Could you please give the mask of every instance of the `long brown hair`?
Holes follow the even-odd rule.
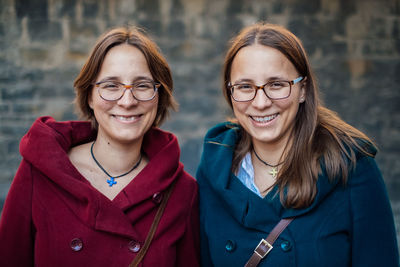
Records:
[[[145,57],[151,74],[154,80],[162,85],[158,91],[159,97],[157,113],[152,126],[159,126],[166,118],[170,108],[176,111],[177,103],[172,95],[173,87],[173,81],[171,71],[167,62],[161,53],[157,45],[148,37],[147,37],[142,29],[135,27],[121,27],[110,30],[99,38],[81,71],[74,82],[74,86],[76,93],[75,103],[78,111],[83,119],[91,120],[94,127],[98,127],[95,119],[93,110],[90,107],[88,101],[91,96],[93,85],[99,73],[105,57],[109,50],[114,47],[125,43],[133,46],[139,49]]]
[[[371,157],[373,153],[369,151],[364,144],[373,143],[367,136],[358,130],[341,120],[337,114],[323,106],[319,96],[319,91],[307,55],[301,42],[295,35],[282,26],[271,24],[259,23],[243,29],[232,41],[225,58],[223,73],[223,94],[232,109],[232,101],[228,85],[230,81],[232,63],[239,50],[245,47],[257,44],[263,45],[277,49],[289,59],[301,76],[306,77],[304,85],[305,95],[305,101],[300,104],[295,119],[295,124],[291,133],[291,139],[290,146],[287,146],[284,153],[286,156],[275,183],[278,187],[281,201],[285,207],[296,208],[303,208],[309,206],[315,198],[317,191],[316,185],[318,176],[321,172],[321,164],[323,164],[327,175],[331,181],[339,178],[346,184],[348,171],[355,165],[356,157],[354,148]],[[240,126],[241,137],[236,147],[232,164],[232,171],[236,172],[242,159],[252,148],[251,136]]]

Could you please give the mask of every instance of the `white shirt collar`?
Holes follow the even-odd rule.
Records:
[[[240,163],[238,172],[237,176],[240,181],[249,189],[260,197],[263,198],[263,197],[260,192],[254,181],[254,170],[251,157],[251,153],[249,152],[248,152]]]

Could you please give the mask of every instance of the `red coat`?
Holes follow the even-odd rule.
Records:
[[[51,117],[44,117],[37,120],[21,141],[20,150],[23,158],[5,202],[0,223],[0,266],[108,266],[128,266],[143,244],[158,207],[164,191],[172,181],[177,180],[152,242],[142,262],[142,266],[198,266],[199,242],[198,200],[197,184],[194,179],[183,170],[183,166],[179,161],[179,148],[176,136],[158,129],[152,129],[144,136],[143,149],[150,161],[131,183],[111,201],[91,186],[70,162],[67,152],[73,146],[94,140],[95,135],[88,122],[55,122]]]

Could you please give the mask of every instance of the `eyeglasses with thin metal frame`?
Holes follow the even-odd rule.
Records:
[[[291,86],[305,79],[303,77],[299,77],[291,81],[286,81],[276,80],[270,81],[263,85],[259,86],[252,83],[240,83],[232,85],[229,82],[228,87],[230,91],[232,98],[237,102],[245,102],[252,101],[255,97],[259,89],[263,90],[265,94],[269,99],[273,100],[277,100],[284,99],[289,97],[291,93]]]
[[[155,96],[161,84],[153,81],[141,81],[131,84],[126,84],[116,81],[101,81],[94,84],[98,89],[98,92],[101,98],[107,101],[116,101],[122,98],[126,90],[129,90],[134,98],[139,101],[148,101],[152,100]]]

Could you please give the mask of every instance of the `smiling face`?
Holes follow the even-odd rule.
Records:
[[[95,86],[89,99],[89,106],[93,109],[95,118],[98,123],[98,138],[103,138],[108,142],[112,141],[122,143],[141,142],[145,133],[152,125],[157,114],[158,98],[158,92],[152,100],[143,102],[135,99],[129,90],[125,91],[121,99],[114,101],[107,101],[101,98]],[[147,62],[141,51],[132,45],[125,44],[121,44],[110,49],[106,55],[97,78],[95,82],[106,81],[117,81],[126,84],[131,84],[142,80],[153,81],[153,78],[149,70]]]
[[[244,102],[237,102],[231,98],[235,116],[244,129],[249,133],[252,138],[253,145],[259,144],[270,145],[281,145],[285,146],[288,140],[300,103],[304,101],[304,90],[301,86],[302,83],[296,83],[292,88],[290,96],[284,99],[271,101],[262,90],[258,90],[256,96],[252,101]],[[232,63],[230,80],[232,84],[237,84],[244,81],[252,83],[256,85],[263,85],[270,81],[278,80],[291,81],[299,77],[299,74],[291,62],[277,49],[266,46],[255,44],[241,49],[236,55]]]

